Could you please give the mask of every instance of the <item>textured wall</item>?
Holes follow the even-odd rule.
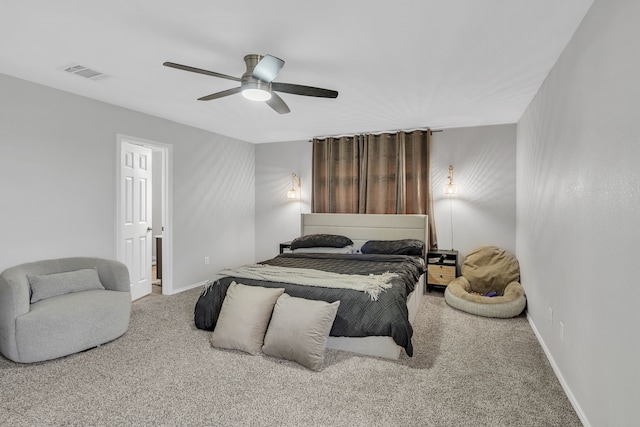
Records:
[[[280,242],[288,241],[300,235],[300,214],[310,212],[312,147],[308,141],[296,141],[279,143],[261,144],[256,145],[255,153],[256,159],[256,243],[255,256],[258,261],[270,258],[277,255]],[[300,177],[302,188],[296,188],[302,198],[295,200],[287,199],[287,191],[291,189],[292,183],[291,173],[295,173]]]
[[[0,75],[0,236],[0,270],[19,263],[41,259],[81,255],[115,258],[115,236],[116,134],[122,134],[173,145],[173,182],[174,290],[208,279],[223,267],[253,261],[254,234],[255,172],[254,145],[215,134],[6,76]],[[210,256],[211,264],[204,266],[204,256]]]
[[[517,251],[522,271],[522,281],[528,296],[528,313],[584,420],[593,426],[640,425],[637,406],[640,389],[640,370],[637,365],[640,351],[637,269],[640,235],[640,175],[638,165],[640,158],[640,84],[638,80],[640,73],[640,3],[635,0],[597,0],[517,126]]]
[[[480,245],[496,245],[515,252],[515,148],[516,126],[504,125],[450,129],[433,135],[432,156],[432,173],[434,188],[434,212],[440,248],[450,250],[451,242],[450,226],[451,222],[449,199],[441,192],[447,179],[449,163],[455,166],[454,182],[458,185],[459,192],[453,199],[454,247],[464,254]],[[277,253],[278,243],[298,236],[300,231],[300,212],[310,212],[311,169],[312,155],[311,145],[305,141],[265,144],[256,145],[256,259],[265,259]],[[288,200],[285,195],[291,184],[290,175],[292,171],[302,176],[302,203]]]
[[[516,124],[449,129],[432,135],[432,173],[434,200],[434,212],[439,249],[458,249],[463,257],[478,246],[493,245],[503,248],[515,254],[516,170]],[[448,182],[448,165],[454,165],[454,182],[457,186],[457,193],[449,199],[443,192],[444,185]],[[453,222],[453,247],[451,236]]]

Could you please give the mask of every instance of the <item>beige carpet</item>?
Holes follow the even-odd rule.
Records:
[[[57,360],[29,365],[16,364],[0,357],[0,425],[15,426],[57,425],[100,426],[130,425],[359,426],[575,426],[581,425],[525,318],[491,319],[472,316],[446,306],[442,293],[434,292],[425,296],[416,320],[413,359],[403,354],[399,361],[389,361],[328,349],[325,366],[321,372],[312,372],[294,363],[267,357],[213,349],[208,343],[209,333],[194,328],[193,310],[200,290],[196,289],[174,296],[150,296],[134,303],[129,331],[121,338],[98,348]]]

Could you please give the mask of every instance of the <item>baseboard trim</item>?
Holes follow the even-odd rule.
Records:
[[[193,288],[202,287],[207,283],[209,282],[209,280],[205,280],[200,282],[185,286],[177,289],[173,289],[171,293],[164,295],[174,295],[193,289]]]
[[[545,354],[550,363],[551,366],[563,389],[580,420],[585,427],[589,427],[591,426],[587,418],[568,385],[545,343],[535,325],[527,310],[526,315],[527,319]]]

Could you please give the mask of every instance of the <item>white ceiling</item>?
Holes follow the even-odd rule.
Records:
[[[317,1],[285,0],[266,1],[192,0],[110,0],[101,2],[82,0],[2,0],[0,19],[0,72],[27,80],[254,143],[308,139],[317,136],[422,128],[445,128],[517,122],[594,0],[329,0]],[[287,61],[275,81],[321,87],[340,91],[337,100],[281,94],[292,113],[279,115],[263,103],[246,100],[239,94],[212,101],[196,101],[201,96],[237,86],[233,81],[162,67],[166,60],[239,77],[245,71],[244,54],[271,54]],[[80,64],[107,74],[108,79],[93,81],[62,71],[67,65]]]

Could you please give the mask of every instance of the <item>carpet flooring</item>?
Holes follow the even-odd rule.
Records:
[[[209,333],[196,329],[193,323],[193,311],[200,289],[195,289],[173,296],[152,295],[134,302],[129,331],[119,339],[88,351],[51,361],[27,365],[17,364],[0,357],[0,425],[13,426],[151,426],[190,426],[195,425],[240,426],[581,426],[524,315],[514,319],[486,319],[460,312],[446,305],[442,293],[434,292],[425,296],[417,316],[413,341],[415,353],[412,359],[403,354],[397,362],[328,349],[322,371],[314,372],[293,363],[262,355],[252,356],[239,352],[214,349],[209,344]]]

